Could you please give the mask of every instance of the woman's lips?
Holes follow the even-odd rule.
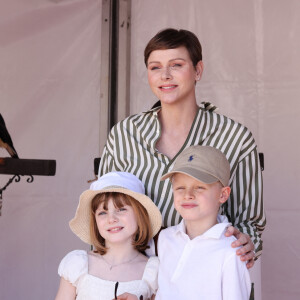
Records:
[[[159,87],[160,90],[165,91],[170,91],[175,89],[176,87],[177,89],[177,85],[163,85]]]

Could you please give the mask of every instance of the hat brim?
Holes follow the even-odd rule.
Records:
[[[160,212],[158,208],[154,203],[148,196],[129,190],[125,188],[117,187],[110,187],[100,190],[87,190],[82,193],[80,197],[79,203],[76,211],[75,216],[69,223],[69,225],[74,234],[76,235],[84,242],[91,245],[92,243],[90,236],[90,230],[91,202],[94,197],[99,194],[110,192],[116,192],[125,194],[130,196],[139,202],[145,208],[148,213],[152,230],[152,237],[157,234],[161,227],[162,223],[162,217]]]
[[[207,184],[211,184],[219,181],[219,179],[214,176],[207,173],[194,168],[188,167],[183,167],[173,171],[169,172],[163,175],[160,180],[162,181],[167,179],[168,178],[169,178],[175,174],[178,173],[184,174],[192,177],[195,178],[195,179]]]

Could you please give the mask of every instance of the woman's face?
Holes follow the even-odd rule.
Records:
[[[148,64],[147,68],[149,84],[153,92],[162,103],[171,104],[188,101],[196,101],[195,96],[195,81],[200,80],[203,70],[203,66],[201,61],[194,67],[187,50],[185,47],[178,47],[180,48],[161,50],[156,50],[151,53],[148,60]]]

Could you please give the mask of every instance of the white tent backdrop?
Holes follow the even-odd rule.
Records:
[[[59,279],[57,269],[60,260],[71,249],[88,249],[88,245],[84,245],[71,232],[68,227],[68,222],[74,214],[80,193],[89,187],[87,180],[93,178],[93,158],[99,156],[99,119],[101,115],[99,104],[101,41],[101,1],[93,0],[67,1],[15,0],[5,1],[1,0],[0,19],[0,109],[20,158],[53,159],[57,160],[57,171],[55,177],[42,177],[36,176],[33,183],[27,183],[24,177],[20,183],[13,183],[3,192],[3,207],[0,219],[0,299],[5,300],[30,299],[35,300],[54,299],[58,286]],[[10,177],[1,175],[1,188]],[[8,156],[4,151],[0,150],[1,156]]]
[[[69,250],[89,248],[75,237],[68,228],[68,222],[74,214],[80,192],[89,187],[87,180],[93,178],[93,158],[100,155],[99,142],[99,121],[101,117],[100,96],[101,32],[101,0],[0,0],[0,109],[21,158],[57,159],[57,171],[54,177],[36,176],[33,183],[27,183],[24,177],[20,183],[13,183],[3,192],[3,207],[0,219],[0,299],[5,300],[28,299],[37,300],[54,298],[59,280],[57,269],[60,260]],[[168,27],[185,28],[196,33],[203,45],[204,76],[197,88],[198,101],[211,101],[219,107],[219,112],[243,123],[252,131],[259,147],[259,151],[265,153],[264,196],[268,225],[263,235],[264,249],[261,261],[262,277],[262,300],[292,300],[300,298],[300,236],[297,229],[300,210],[296,189],[300,179],[299,143],[300,89],[300,61],[299,57],[300,39],[300,2],[296,0],[225,0],[184,0],[146,0],[142,1],[132,0],[131,87],[131,113],[137,113],[150,107],[156,100],[147,85],[147,77],[143,59],[143,52],[146,42],[160,29]],[[10,176],[0,175],[0,187],[4,186]],[[0,150],[0,156],[8,156],[4,150]]]

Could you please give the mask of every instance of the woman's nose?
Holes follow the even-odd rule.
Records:
[[[162,75],[161,75],[163,80],[167,80],[172,78],[172,76],[171,71],[169,67],[166,67],[161,69]]]

